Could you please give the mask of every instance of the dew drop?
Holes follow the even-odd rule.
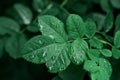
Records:
[[[50,69],[48,70],[52,70],[52,66],[48,68]]]
[[[45,57],[46,55],[46,51],[45,51],[42,56]]]
[[[42,24],[41,26],[40,24],[40,30],[44,29],[43,28]]]
[[[43,41],[39,40],[39,43],[42,44],[42,42]]]
[[[53,35],[49,35],[50,38],[54,39],[54,36]]]

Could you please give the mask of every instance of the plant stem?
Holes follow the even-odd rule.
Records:
[[[107,45],[112,46],[112,44],[106,41],[102,40],[99,41],[105,44],[109,44]]]
[[[65,6],[68,1],[69,0],[64,0],[60,6],[63,7]]]

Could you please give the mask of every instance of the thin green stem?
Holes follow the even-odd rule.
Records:
[[[109,44],[107,45],[112,46],[112,44],[106,41],[102,40],[99,41],[105,44]]]

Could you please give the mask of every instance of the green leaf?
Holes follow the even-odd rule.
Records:
[[[5,48],[9,55],[10,56],[15,59],[21,57],[21,56],[20,52],[23,46],[27,40],[24,34],[16,34],[14,35],[8,39],[6,43]]]
[[[96,60],[94,61],[98,60],[99,56],[100,58],[100,51],[97,49],[89,49],[87,52],[88,57],[92,60]]]
[[[62,80],[84,80],[85,72],[83,69],[82,65],[77,65],[71,64],[67,69],[63,71],[58,73],[58,74]],[[74,73],[74,74],[73,75],[73,73]]]
[[[9,34],[13,34],[17,32],[19,32],[20,28],[20,26],[13,20],[9,18],[5,17],[0,17],[0,34],[3,35],[7,33]]]
[[[53,16],[47,15],[43,15],[45,16],[39,16],[38,21],[40,29],[40,31],[41,31],[43,35],[47,36],[53,39],[57,42],[65,42],[68,38],[66,33],[64,29],[64,25],[63,22],[60,21],[60,20]]]
[[[56,44],[55,44],[53,40],[52,40],[48,37],[43,36],[39,35],[39,36],[34,37],[27,42],[24,46],[21,52],[22,55],[23,53],[23,58],[27,60],[28,61],[35,63],[42,63],[50,59],[53,55],[54,54],[52,49],[54,49]],[[50,54],[48,54],[49,51]]]
[[[46,66],[48,67],[50,72],[54,73],[59,72],[64,70],[69,66],[70,62],[68,55],[69,51],[69,47],[68,49],[69,45],[68,47],[67,43],[64,43],[60,44],[56,44],[54,49],[51,49],[54,54],[51,58],[52,59],[50,59],[46,62]],[[49,54],[50,54],[50,53],[49,52]]]
[[[48,4],[48,0],[33,0],[33,7],[35,10],[36,11],[40,13],[45,9]]]
[[[15,4],[13,8],[14,10],[15,15],[12,16],[21,24],[30,24],[32,20],[33,16],[32,11],[26,6],[22,4]]]
[[[120,30],[120,21],[119,23],[120,19],[120,14],[119,14],[116,19],[115,22],[115,31],[113,32],[118,32],[116,31]]]
[[[99,70],[98,65],[94,60],[88,60],[86,61],[85,61],[84,65],[84,69],[89,72],[92,73],[94,73],[98,71]]]
[[[109,0],[100,0],[100,5],[103,11],[107,12],[112,10],[112,8],[111,8]]]
[[[114,45],[118,48],[120,48],[120,31],[117,31],[115,34],[114,41]]]
[[[23,51],[22,49],[23,58],[27,60],[28,61],[39,64],[44,63],[46,63],[46,65],[49,69],[49,71],[55,73],[63,70],[67,68],[66,67],[70,64],[70,61],[68,57],[68,54],[67,54],[69,50],[68,49],[67,43],[55,43],[55,41],[48,37],[44,36],[37,36],[33,38],[27,42],[24,46]]]
[[[84,23],[82,18],[78,15],[72,14],[70,14],[69,17],[68,17],[66,22],[68,35],[70,39],[75,39],[79,37],[83,37],[85,34],[85,23]]]
[[[89,18],[86,22],[86,36],[89,38],[93,37],[95,35],[96,29],[96,25],[94,21],[90,19]]]
[[[94,60],[90,60],[86,61],[84,65],[84,69],[91,73],[91,79],[94,80],[109,80],[112,73],[112,69],[111,65],[106,59],[100,58],[99,59],[99,60],[95,62]]]
[[[97,29],[97,30],[101,30],[103,27],[105,16],[105,15],[98,13],[92,13],[91,16],[94,21],[95,21],[97,26],[96,25]]]
[[[111,57],[112,56],[112,52],[110,50],[106,49],[103,49],[99,51],[103,54],[101,55],[104,55],[106,57]]]
[[[88,46],[87,42],[83,40],[78,38],[78,39],[75,40],[71,45],[71,51],[69,55],[71,60],[72,60],[72,62],[76,64],[80,64],[87,59],[86,54],[87,49],[88,51]]]
[[[27,30],[31,32],[39,32],[39,28],[37,24],[38,23],[33,23],[27,26]]]
[[[110,12],[108,12],[105,18],[103,27],[105,32],[109,32],[113,26],[113,20],[114,22],[113,18],[114,20],[113,15],[113,14],[110,10]]]
[[[93,37],[95,38],[92,38],[89,40],[90,46],[96,48],[101,49],[103,47],[103,43],[101,42],[100,41],[97,37]]]
[[[112,48],[113,57],[116,59],[119,59],[120,57],[120,50],[118,49],[114,46]]]
[[[111,3],[113,7],[120,9],[120,0],[110,0]]]

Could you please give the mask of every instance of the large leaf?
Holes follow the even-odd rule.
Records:
[[[119,14],[116,19],[115,22],[115,31],[116,33],[119,29],[120,31],[120,14]]]
[[[33,17],[32,11],[26,6],[22,4],[15,4],[13,8],[14,9],[14,13],[17,13],[12,16],[20,23],[23,24],[30,24]]]
[[[91,79],[94,80],[109,80],[112,73],[112,69],[111,65],[106,59],[100,58],[99,57],[98,61],[95,62],[94,60],[90,60],[86,61],[84,65],[84,69],[91,73]]]
[[[113,7],[120,9],[120,0],[110,0],[111,3]]]
[[[55,46],[54,41],[49,38],[50,37],[41,36],[38,36],[34,37],[31,39],[25,44],[23,49],[22,50],[21,54],[23,54],[24,59],[26,59],[28,61],[35,63],[42,63],[50,59],[53,54],[52,49],[51,51],[52,47],[54,50]],[[48,54],[48,50],[49,52],[51,54]]]
[[[55,50],[51,49],[52,50],[54,54],[46,63],[46,65],[49,69],[49,71],[54,73],[62,71],[66,69],[70,63],[70,62],[68,55],[69,51],[70,52],[68,47],[70,46],[67,46],[67,43],[63,43],[61,44],[56,44],[54,49]],[[49,52],[49,54],[50,54],[50,53]]]
[[[67,69],[63,71],[58,73],[58,74],[62,80],[83,80],[85,75],[85,71],[83,70],[82,65],[76,66],[78,65],[71,64]]]
[[[63,22],[62,22],[58,19],[56,17],[48,15],[43,15],[45,16],[39,16],[38,21],[40,29],[40,31],[41,31],[43,35],[47,36],[53,39],[57,42],[65,42],[67,40],[67,36],[65,30],[64,31],[64,26]]]
[[[120,31],[117,31],[115,34],[114,41],[114,45],[118,48],[120,48]]]
[[[111,11],[109,12],[108,12],[105,18],[103,27],[105,32],[111,31],[110,30],[113,26],[113,20],[114,22],[113,17],[113,15]]]
[[[20,52],[23,46],[27,40],[24,34],[16,34],[11,37],[9,38],[8,39],[6,43],[5,48],[8,53],[11,57],[16,59],[17,58],[21,57],[21,56]]]
[[[113,57],[116,59],[119,59],[120,57],[120,50],[118,49],[114,46],[112,48]]]
[[[89,18],[86,22],[86,36],[90,38],[94,36],[96,31],[96,25],[94,21],[90,19]]]
[[[85,24],[82,19],[79,15],[72,14],[71,13],[67,19],[66,23],[67,27],[67,31],[70,39],[75,39],[79,37],[83,37],[85,34]]]
[[[44,63],[46,63],[46,65],[49,69],[50,72],[58,72],[63,70],[67,68],[66,67],[70,64],[70,61],[67,54],[69,50],[68,51],[67,44],[68,43],[55,43],[55,41],[48,37],[44,36],[37,36],[33,38],[26,43],[22,51],[23,57],[25,59],[28,61],[39,64]]]
[[[71,52],[69,53],[70,59],[71,59],[73,63],[78,64],[80,64],[87,59],[86,54],[86,52],[88,48],[88,43],[87,45],[86,41],[83,40],[78,38],[78,39],[75,40],[71,45]]]
[[[0,17],[0,34],[3,35],[7,33],[9,34],[13,34],[17,32],[19,32],[20,28],[20,26],[13,20],[9,18],[5,17]]]

